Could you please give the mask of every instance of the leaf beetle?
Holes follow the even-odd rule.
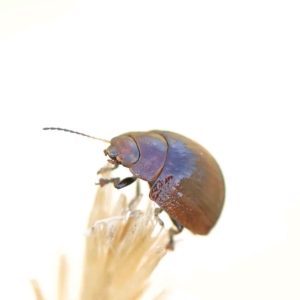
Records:
[[[203,147],[189,138],[173,132],[155,130],[147,132],[129,132],[118,136],[109,141],[66,129],[49,127],[43,130],[62,130],[110,143],[104,154],[109,157],[109,161],[115,168],[121,165],[129,169],[133,176],[122,180],[118,178],[106,179],[100,179],[99,184],[102,186],[110,182],[118,189],[128,186],[138,178],[147,181],[150,187],[149,198],[157,203],[160,208],[159,212],[163,210],[167,212],[178,230],[170,229],[170,244],[174,243],[172,236],[182,231],[184,227],[195,234],[206,235],[216,223],[221,213],[225,197],[225,182],[220,167],[212,155]]]

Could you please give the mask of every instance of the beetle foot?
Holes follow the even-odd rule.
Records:
[[[173,237],[175,236],[173,235],[177,235],[183,231],[184,227],[174,219],[172,217],[171,219],[173,223],[176,227],[175,229],[174,227],[169,229],[169,235],[170,239],[168,245],[167,244],[166,249],[171,250],[173,251],[175,248],[175,242]]]
[[[112,167],[104,167],[100,168],[97,172],[97,175],[103,174],[114,170],[120,165],[116,164]]]
[[[116,185],[120,182],[120,178],[114,178],[108,179],[100,178],[98,183],[96,183],[96,185],[100,185],[100,187],[102,187],[109,183],[114,183],[112,184]]]
[[[170,232],[169,238],[170,238],[169,242],[166,247],[167,250],[174,251],[175,249],[175,244],[174,239],[172,234]]]

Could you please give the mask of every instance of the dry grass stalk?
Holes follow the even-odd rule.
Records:
[[[139,299],[147,289],[150,275],[166,252],[165,247],[168,242],[168,232],[161,227],[154,216],[154,208],[150,200],[148,207],[144,212],[136,209],[137,200],[130,207],[122,194],[117,202],[112,201],[111,192],[111,185],[104,188],[99,188],[90,215],[88,223],[88,232],[86,238],[85,256],[83,261],[82,282],[81,290],[79,300],[132,300]],[[62,257],[60,263],[57,300],[67,299],[67,272],[66,259]],[[32,283],[37,300],[45,300],[39,287],[37,282],[33,279]]]

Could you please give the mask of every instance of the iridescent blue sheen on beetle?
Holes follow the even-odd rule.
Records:
[[[154,201],[176,221],[194,233],[203,235],[207,234],[215,224],[219,217],[224,203],[225,193],[225,186],[223,176],[218,164],[210,153],[203,147],[194,141],[183,136],[172,132],[155,130],[148,132],[130,132],[119,136],[111,140],[111,144],[105,152],[110,158],[110,162],[114,164],[121,164],[128,168],[134,176],[148,182],[150,187],[150,198]],[[128,181],[124,184],[114,185],[118,188],[122,188],[133,182]],[[132,160],[128,159],[132,154]]]

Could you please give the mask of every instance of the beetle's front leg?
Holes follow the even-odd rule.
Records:
[[[114,183],[115,188],[120,189],[125,187],[131,184],[137,180],[137,177],[129,177],[127,178],[126,178],[120,181],[120,179],[116,184]]]
[[[95,183],[102,187],[107,184],[109,183],[113,183],[115,188],[118,189],[124,188],[125,187],[131,184],[136,181],[137,177],[129,177],[120,181],[120,178],[115,178],[107,179],[101,178],[99,179],[99,183]]]
[[[102,187],[109,183],[113,183],[116,188],[116,185],[120,182],[120,178],[112,178],[108,179],[100,178],[98,183],[94,183],[97,185],[101,185],[99,186]]]
[[[97,173],[97,175],[106,173],[107,172],[113,171],[114,170],[118,168],[119,164],[115,164],[114,166],[110,167],[104,167],[99,169]]]

